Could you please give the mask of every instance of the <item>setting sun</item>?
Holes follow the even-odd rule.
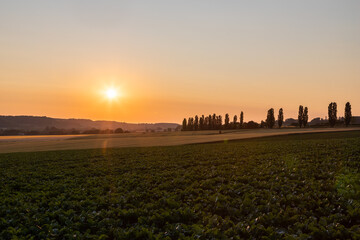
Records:
[[[106,90],[106,97],[110,100],[111,100],[117,97],[118,95],[117,90],[113,88],[110,88]]]

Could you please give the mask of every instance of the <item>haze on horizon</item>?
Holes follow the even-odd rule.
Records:
[[[360,115],[360,1],[353,0],[343,1],[326,0],[312,1],[264,1],[150,1],[24,1],[0,1],[0,115],[35,115],[65,118],[84,118],[130,122],[181,122],[184,117],[215,113],[223,115],[228,112],[232,116],[244,111],[246,121],[252,120],[259,121],[265,119],[267,109],[273,107],[276,113],[281,106],[284,110],[285,118],[296,117],[299,104],[309,107],[309,117],[326,117],[328,103],[335,101],[338,105],[338,116],[343,116],[345,102],[350,101],[354,116]],[[118,88],[119,96],[111,102],[105,98],[103,92],[110,87]]]

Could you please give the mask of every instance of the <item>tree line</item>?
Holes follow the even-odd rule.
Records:
[[[244,113],[241,111],[238,122],[238,116],[234,115],[231,122],[228,112],[225,114],[224,123],[221,115],[217,115],[215,114],[206,116],[202,115],[200,118],[197,114],[195,117],[184,118],[182,124],[182,131],[212,130],[232,129],[251,128],[255,128],[262,127],[273,128],[277,124],[278,128],[281,128],[284,122],[284,112],[281,107],[278,112],[277,120],[275,120],[275,116],[274,109],[270,108],[267,112],[267,116],[265,122],[261,120],[261,124],[251,121],[247,123],[244,122]],[[308,107],[300,105],[298,112],[298,127],[302,128],[303,127],[305,128],[308,124],[309,117],[308,116],[309,112]],[[337,121],[337,105],[335,102],[331,102],[328,107],[328,114],[329,126],[334,127]],[[347,127],[350,124],[352,115],[351,110],[351,106],[348,101],[345,106],[344,123]]]
[[[54,127],[47,127],[43,130],[33,130],[11,129],[0,129],[0,136],[4,136],[25,135],[69,135],[90,134],[114,134],[125,133],[129,133],[129,131],[125,131],[121,128],[114,129],[98,129],[94,128],[86,130],[70,129],[62,129]]]
[[[188,131],[207,130],[211,130],[232,129],[236,129],[243,128],[244,126],[244,115],[242,111],[241,112],[239,116],[239,122],[238,120],[238,116],[236,115],[235,114],[232,121],[230,121],[229,113],[225,115],[224,124],[223,123],[223,119],[221,115],[211,114],[207,116],[203,115],[199,117],[197,114],[195,117],[189,117],[188,119],[184,118],[182,124],[182,131]]]

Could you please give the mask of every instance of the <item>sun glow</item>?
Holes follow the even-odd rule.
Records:
[[[118,95],[118,93],[116,89],[114,88],[108,88],[105,92],[106,97],[110,100],[111,100],[115,99]]]

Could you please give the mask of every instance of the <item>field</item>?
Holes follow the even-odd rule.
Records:
[[[177,146],[132,148],[79,150],[0,154],[0,239],[32,238],[37,239],[215,239],[280,239],[360,239],[360,130],[347,132],[317,133],[262,138]]]
[[[21,152],[50,151],[57,150],[108,148],[131,147],[167,146],[211,142],[216,142],[241,139],[279,135],[321,132],[346,131],[359,130],[359,128],[321,128],[317,129],[311,128],[285,128],[281,129],[252,129],[228,130],[222,131],[220,135],[218,131],[202,131],[180,132],[135,133],[115,134],[75,135],[61,135],[39,136],[0,136],[0,153]]]

